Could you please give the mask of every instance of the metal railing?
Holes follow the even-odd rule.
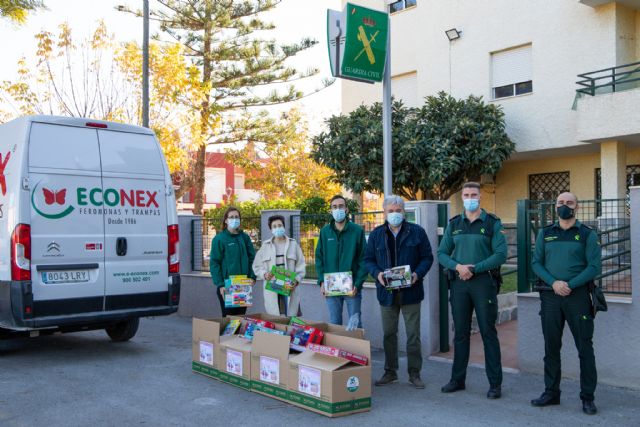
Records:
[[[507,244],[508,252],[507,261],[503,266],[502,273],[502,277],[517,273],[517,239],[516,235],[517,227],[515,224],[503,224],[503,230]]]
[[[191,246],[192,271],[209,271],[209,260],[212,240],[221,229],[222,223],[222,218],[198,218],[192,220],[191,225],[192,245]],[[261,217],[242,217],[241,224],[241,229],[249,235],[257,252],[261,244]]]
[[[576,82],[580,87],[575,91],[578,93],[594,96],[599,93],[604,93],[617,92],[632,89],[640,86],[640,76],[640,62],[627,64],[618,66],[581,74],[577,76],[582,79]]]
[[[596,231],[600,242],[602,254],[602,273],[594,279],[604,292],[611,294],[631,295],[631,253],[630,226],[630,213],[627,199],[601,199],[580,201],[576,217],[583,223]],[[535,245],[535,240],[540,229],[556,221],[555,201],[520,200],[518,204],[518,281],[520,292],[530,292],[536,280],[531,267],[531,259]]]

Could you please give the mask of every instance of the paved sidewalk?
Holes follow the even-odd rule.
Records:
[[[233,425],[264,426],[300,425],[309,426],[330,425],[373,426],[510,426],[560,425],[564,426],[638,426],[640,419],[640,392],[604,386],[598,388],[596,401],[601,413],[591,417],[581,413],[577,382],[564,380],[562,405],[549,408],[532,408],[528,401],[542,391],[542,379],[539,375],[521,374],[505,374],[504,397],[496,401],[486,400],[487,384],[483,369],[469,368],[466,391],[445,395],[438,390],[448,379],[451,365],[427,360],[422,375],[428,387],[423,391],[408,386],[404,359],[400,383],[374,389],[372,411],[333,420],[254,393],[247,392],[191,372],[191,320],[174,316],[166,318],[143,319],[139,334],[129,343],[112,343],[99,331],[0,343],[0,427],[25,426],[217,426]],[[382,353],[374,354],[374,379],[382,374]]]
[[[518,371],[517,324],[517,320],[506,322],[496,326],[500,343],[503,368]],[[479,332],[471,335],[470,357],[469,361],[470,365],[475,366],[484,367],[485,363],[484,354],[484,349],[481,335]],[[434,358],[440,358],[450,360],[450,364],[453,360],[453,345],[451,345],[448,353],[438,353],[434,354]],[[450,333],[453,335],[453,331]]]

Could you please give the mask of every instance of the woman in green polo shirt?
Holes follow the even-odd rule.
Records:
[[[255,256],[255,250],[249,236],[241,228],[241,213],[236,207],[228,207],[224,214],[221,226],[221,231],[216,234],[211,243],[210,260],[210,271],[213,283],[217,288],[217,294],[223,316],[230,315],[241,315],[246,313],[246,307],[225,308],[224,300],[225,280],[234,275],[245,275],[255,281],[256,276],[253,271],[252,266]]]

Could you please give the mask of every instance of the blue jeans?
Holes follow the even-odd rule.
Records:
[[[360,319],[358,327],[362,329],[361,303],[362,295],[360,290],[355,297],[343,296],[334,296],[326,297],[327,304],[329,312],[330,323],[338,325],[343,325],[343,305],[346,300],[347,310],[349,318],[357,313],[359,315]]]

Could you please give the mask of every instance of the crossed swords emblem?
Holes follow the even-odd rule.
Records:
[[[365,32],[364,27],[361,25],[359,25],[357,39],[362,42],[364,47],[362,49],[356,56],[354,59],[355,62],[363,53],[366,53],[368,59],[371,65],[375,64],[375,57],[372,49],[370,44],[374,43],[379,32],[379,30],[377,31],[369,38]]]

